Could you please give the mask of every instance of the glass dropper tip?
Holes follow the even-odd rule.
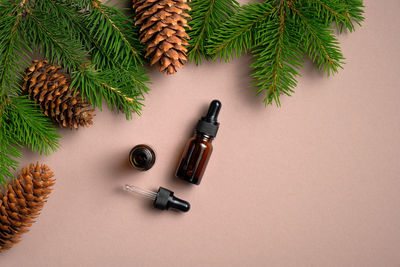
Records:
[[[155,200],[157,193],[149,190],[144,189],[131,185],[126,184],[123,188],[127,191],[141,195],[149,198]]]

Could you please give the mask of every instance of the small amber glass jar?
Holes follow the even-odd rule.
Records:
[[[130,151],[129,156],[129,161],[132,166],[133,167],[138,170],[142,171],[146,171],[150,169],[154,164],[155,163],[156,157],[154,150],[149,146],[144,144],[141,144],[136,146]]]

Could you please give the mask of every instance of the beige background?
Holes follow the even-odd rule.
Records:
[[[62,149],[48,157],[41,157],[30,152],[25,153],[23,164],[38,160],[52,166],[57,178],[55,189],[37,222],[18,245],[0,255],[0,266],[293,266],[400,266],[400,141],[400,87],[400,55],[399,50],[400,4],[398,0],[375,1],[366,0],[366,22],[352,34],[344,34],[340,38],[347,64],[339,74],[329,78],[319,73],[308,61],[293,97],[282,97],[282,108],[264,107],[261,98],[256,98],[249,90],[249,57],[242,57],[229,64],[207,63],[199,67],[188,65],[175,76],[167,76],[151,71],[152,90],[147,98],[143,116],[130,121],[107,110],[98,113],[93,127],[75,132],[63,130]],[[220,133],[214,143],[215,150],[201,186],[195,186],[179,181],[172,176],[181,151],[196,121],[204,111],[209,101],[216,98],[223,102]],[[175,191],[176,195],[190,201],[193,207],[188,214],[153,210],[149,201],[122,191],[125,182],[153,190],[162,185]],[[158,157],[155,166],[148,172],[140,173],[130,168],[127,159],[129,150],[138,143],[147,143],[155,148]]]

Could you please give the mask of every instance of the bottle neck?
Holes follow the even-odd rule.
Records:
[[[200,139],[207,142],[213,142],[211,141],[215,138],[210,136],[209,136],[203,133],[197,132],[196,130],[195,135],[196,139]]]

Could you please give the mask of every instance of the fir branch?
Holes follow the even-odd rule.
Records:
[[[8,128],[8,132],[12,134],[14,140],[18,140],[19,143],[31,148],[34,151],[40,154],[48,155],[51,151],[55,151],[60,145],[58,140],[61,136],[58,135],[52,123],[39,109],[35,103],[23,96],[21,97],[16,97],[10,98],[9,104],[7,107],[6,127]]]
[[[18,78],[21,78],[15,73],[19,73],[20,65],[26,63],[28,57],[27,52],[30,52],[30,47],[20,35],[21,29],[21,23],[22,17],[25,11],[25,1],[21,0],[14,3],[8,1],[0,3],[0,56],[0,95],[9,95],[7,94],[17,95],[20,91],[18,84]]]
[[[62,33],[65,34],[75,40],[85,40],[84,35],[85,29],[83,24],[81,20],[77,20],[83,15],[82,10],[74,9],[70,2],[65,0],[40,0],[35,2],[34,10],[39,10],[43,13],[51,13],[53,18],[59,18],[57,29],[63,29]]]
[[[31,43],[35,44],[37,48],[40,48],[44,55],[50,62],[62,65],[67,72],[71,72],[74,70],[84,67],[91,63],[87,58],[90,56],[84,48],[77,40],[70,38],[70,36],[64,34],[62,24],[55,24],[54,22],[58,18],[53,14],[39,8],[37,9],[29,9],[28,14],[25,20],[26,28],[32,29],[32,33],[27,37]]]
[[[297,5],[302,13],[304,9],[304,11],[315,15],[323,21],[325,25],[330,26],[334,23],[339,33],[345,30],[354,31],[355,27],[354,23],[360,25],[361,21],[364,19],[362,15],[363,13],[363,5],[361,0],[307,0],[305,1],[297,1]]]
[[[133,20],[125,16],[120,10],[95,2],[93,2],[92,8],[89,13],[84,19],[83,24],[87,26],[89,36],[87,36],[95,46],[91,48],[92,60],[95,65],[101,70],[110,72],[116,68],[121,72],[114,76],[121,83],[124,79],[126,83],[122,90],[128,88],[127,93],[135,101],[138,96],[144,97],[144,93],[147,93],[149,90],[146,84],[149,80],[146,75],[146,71],[142,68],[143,64],[141,57],[143,47],[137,37],[137,30],[135,29]],[[100,27],[99,21],[103,21]],[[141,103],[136,104],[141,105]]]
[[[349,18],[347,22],[348,23],[343,23],[343,26],[347,28],[350,32],[354,31],[355,29],[353,22],[354,22],[361,27],[361,23],[364,19],[363,14],[364,12],[363,7],[364,9],[363,1],[361,0],[338,0],[341,2],[345,4],[346,5],[345,16]]]
[[[4,122],[0,118],[0,183],[7,183],[7,179],[13,177],[12,169],[15,171],[18,166],[18,162],[15,158],[20,158],[22,155],[18,148],[16,147],[15,142],[9,135],[6,131],[5,127],[1,127]]]
[[[270,104],[274,101],[279,107],[280,103],[279,97],[281,93],[289,95],[293,92],[293,88],[297,85],[296,76],[299,75],[298,70],[302,65],[302,54],[297,44],[298,37],[296,29],[289,19],[286,8],[282,0],[281,2],[278,11],[269,18],[271,19],[263,24],[258,36],[259,40],[256,48],[252,50],[255,60],[251,66],[254,70],[252,74],[254,81],[253,86],[257,87],[257,94],[264,92],[266,95],[264,99],[265,105]]]
[[[4,96],[0,96],[0,155],[0,184],[4,184],[7,183],[7,179],[13,177],[12,170],[15,171],[18,165],[16,158],[20,158],[22,155],[17,146],[17,141],[12,138],[12,134],[8,130],[6,119],[7,113],[7,105],[9,101],[6,96],[2,95]]]
[[[251,49],[255,43],[255,36],[262,24],[269,19],[269,16],[276,11],[276,7],[272,6],[268,0],[262,3],[250,3],[241,7],[237,12],[218,28],[215,31],[213,35],[208,42],[207,49],[208,54],[213,54],[215,60],[218,56],[226,62],[233,58],[235,56],[237,57]]]
[[[95,35],[100,42],[104,42],[105,46],[109,47],[115,56],[115,60],[122,61],[122,65],[133,64],[131,63],[143,65],[139,55],[139,51],[134,48],[134,44],[137,46],[141,46],[139,40],[134,37],[135,32],[128,32],[127,24],[132,29],[133,22],[124,16],[120,10],[102,4],[96,0],[92,2],[92,8],[87,21],[90,28],[90,33]],[[105,21],[101,25],[95,22],[101,20]]]
[[[131,118],[132,111],[139,114],[143,105],[144,96],[149,90],[146,84],[149,80],[146,75],[146,71],[141,67],[143,64],[140,57],[142,46],[136,37],[137,33],[132,25],[132,20],[124,15],[121,11],[112,7],[106,6],[96,1],[82,2],[78,2],[71,0],[54,0],[66,10],[62,13],[75,14],[67,17],[68,23],[75,29],[74,36],[80,40],[87,50],[91,52],[91,61],[93,65],[82,73],[76,72],[80,80],[74,80],[73,83],[80,87],[85,86],[86,82],[92,78],[100,78],[99,88],[103,91],[109,91],[102,96],[107,102],[110,108],[115,108],[122,111],[126,114],[127,118]],[[90,93],[95,87],[91,87],[80,91]],[[99,101],[100,99],[93,95],[87,98],[93,98]],[[87,76],[84,77],[85,72]]]
[[[308,13],[305,9],[302,14],[298,8],[293,5],[289,4],[289,6],[293,13],[295,23],[299,28],[300,41],[299,45],[303,46],[304,52],[308,54],[312,61],[317,63],[318,68],[321,69],[329,75],[332,73],[336,73],[343,63],[344,58],[341,52],[338,41],[334,34],[333,30],[326,25],[319,19],[312,16],[313,12]]]
[[[140,114],[141,106],[140,98],[136,98],[136,96],[131,96],[131,90],[123,86],[123,81],[117,80],[115,79],[116,71],[106,71],[100,72],[93,69],[85,69],[80,71],[75,71],[71,74],[74,78],[71,83],[72,87],[80,88],[81,92],[87,97],[88,101],[92,101],[96,103],[98,107],[101,107],[102,101],[105,100],[109,108],[121,111],[125,114],[127,119],[131,118],[133,112]]]
[[[6,179],[12,177],[12,170],[16,169],[18,162],[14,159],[21,157],[21,153],[17,147],[18,140],[15,140],[8,129],[8,125],[6,120],[7,114],[7,107],[9,104],[9,96],[17,94],[20,90],[18,86],[19,75],[15,74],[19,72],[19,65],[23,63],[26,59],[26,50],[29,51],[29,48],[19,34],[21,29],[21,22],[25,9],[25,0],[14,2],[6,1],[0,2],[0,91],[0,183],[6,183]]]
[[[56,1],[61,1],[72,6],[77,7],[77,10],[80,11],[85,11],[89,9],[93,4],[94,1],[97,1],[95,2],[99,3],[99,0],[59,0]]]
[[[194,61],[196,65],[201,64],[203,54],[208,60],[210,57],[205,48],[206,43],[212,35],[216,28],[234,14],[235,11],[239,8],[239,4],[234,0],[193,0],[190,2],[191,10],[189,13],[192,19],[189,22],[190,29],[188,33],[190,37],[189,42],[190,45],[188,55],[189,61]]]

